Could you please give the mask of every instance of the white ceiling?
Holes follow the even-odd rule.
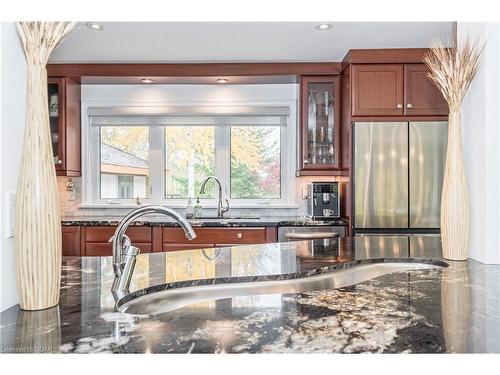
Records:
[[[242,62],[275,61],[341,61],[349,49],[366,48],[411,48],[428,47],[432,39],[439,37],[447,38],[451,30],[451,22],[332,22],[333,28],[326,31],[315,30],[316,23],[302,22],[256,22],[252,23],[222,22],[101,22],[105,29],[101,31],[90,30],[82,22],[74,29],[52,54],[50,62],[219,62],[223,61]]]

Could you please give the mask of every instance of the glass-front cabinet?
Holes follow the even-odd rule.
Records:
[[[340,152],[340,76],[301,76],[301,130],[300,155],[298,175],[338,175]]]
[[[81,88],[80,83],[69,77],[48,77],[48,104],[51,142],[53,155],[53,161],[55,166],[56,174],[60,176],[81,176],[81,128],[80,124]]]
[[[48,78],[48,98],[49,112],[50,132],[53,155],[53,161],[55,165],[56,171],[64,170],[63,154],[62,145],[62,141],[64,138],[64,119],[63,106],[60,105],[64,103],[62,99],[64,97],[63,93],[64,87],[63,82],[63,78]]]

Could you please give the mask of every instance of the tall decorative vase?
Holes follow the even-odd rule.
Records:
[[[449,115],[448,134],[446,160],[441,201],[441,234],[443,254],[444,258],[452,260],[466,260],[468,256],[469,212],[469,208],[467,184],[464,171],[460,114],[459,110],[452,110]]]
[[[443,257],[450,260],[466,260],[468,256],[469,210],[467,186],[464,170],[461,128],[460,109],[464,96],[478,69],[480,57],[484,46],[477,40],[472,41],[466,36],[459,40],[457,30],[457,24],[454,23],[451,40],[447,42],[437,40],[424,56],[423,61],[429,68],[428,76],[440,90],[447,103],[450,110],[449,116],[447,150],[441,202],[441,232]]]
[[[58,196],[55,171],[52,152],[49,120],[46,64],[52,50],[63,36],[74,26],[71,22],[22,22],[17,25],[26,56],[28,72],[27,87],[26,120],[22,158],[16,198],[14,242],[16,254],[17,278],[21,310],[37,310],[50,308],[58,304],[61,272],[61,249],[62,243]]]

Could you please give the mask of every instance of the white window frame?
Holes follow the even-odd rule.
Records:
[[[100,199],[100,142],[99,137],[100,127],[91,125],[87,111],[89,107],[142,106],[231,106],[285,106],[291,109],[296,108],[296,101],[288,101],[200,102],[181,103],[177,102],[160,102],[149,103],[106,101],[82,101],[82,201],[81,208],[99,208],[103,207],[126,208],[137,207],[136,199]],[[277,199],[231,199],[230,194],[230,126],[217,126],[215,133],[215,174],[220,180],[223,187],[223,198],[228,200],[231,208],[294,208],[298,207],[295,201],[296,138],[297,116],[291,110],[287,126],[280,127],[280,139],[281,197]],[[150,189],[148,198],[140,199],[140,204],[159,204],[174,208],[185,208],[187,199],[165,199],[165,161],[163,153],[165,139],[163,126],[151,126],[149,133],[149,145],[150,149],[149,166]],[[217,208],[217,192],[214,199],[203,199],[202,203],[205,208]],[[157,169],[161,173],[150,173]]]

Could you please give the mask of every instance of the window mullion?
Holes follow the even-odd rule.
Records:
[[[159,202],[163,199],[164,187],[163,181],[164,171],[164,160],[163,156],[164,140],[164,127],[158,126],[150,127],[150,139],[150,155],[149,153],[150,163],[149,175],[151,187],[149,199],[150,198],[152,202]]]
[[[92,178],[90,180],[90,185],[88,185],[91,196],[92,203],[99,202],[100,198],[100,173],[101,169],[100,162],[100,128],[94,127],[89,128],[90,139],[90,143],[88,146],[90,153],[88,153],[89,157],[89,162],[90,163],[86,164],[91,166],[89,171],[87,175]]]
[[[215,141],[216,175],[220,181],[223,187],[223,194],[225,198],[230,199],[230,126],[216,126],[215,129]]]

